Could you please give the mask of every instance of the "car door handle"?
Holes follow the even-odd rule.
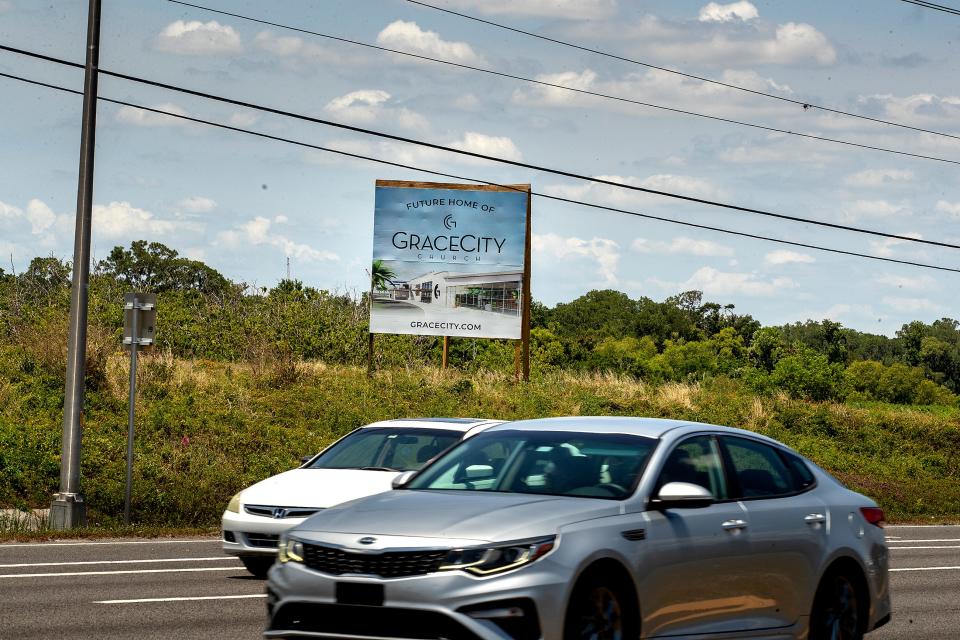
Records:
[[[817,513],[813,513],[805,516],[804,521],[808,524],[814,524],[826,522],[826,518],[824,514]]]
[[[733,520],[724,521],[720,526],[725,530],[738,530],[747,528],[747,522],[743,520],[737,519],[731,519]]]

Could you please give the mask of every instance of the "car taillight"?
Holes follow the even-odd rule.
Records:
[[[882,509],[877,507],[861,507],[860,510],[863,516],[868,523],[878,527],[884,527],[886,523],[885,519],[885,515]]]

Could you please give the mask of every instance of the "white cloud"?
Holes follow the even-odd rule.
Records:
[[[735,254],[734,248],[706,240],[698,240],[680,236],[672,239],[669,243],[661,242],[652,242],[643,238],[636,238],[631,245],[631,250],[642,253],[675,254],[717,257],[729,257]]]
[[[570,20],[596,20],[609,17],[615,14],[617,7],[617,0],[452,0],[446,5],[463,9],[474,9],[486,14],[495,15],[537,16]]]
[[[939,213],[943,213],[956,218],[960,218],[960,202],[953,203],[943,200],[939,200],[936,204],[935,210]]]
[[[858,97],[859,107],[871,115],[906,123],[916,126],[936,126],[957,130],[957,123],[960,119],[960,96],[939,96],[928,92],[906,96],[898,96],[890,94],[878,94]]]
[[[511,138],[503,136],[492,136],[475,132],[466,132],[462,138],[450,144],[453,148],[480,154],[494,156],[510,160],[518,161],[522,159],[522,155],[516,145]]]
[[[178,207],[190,213],[206,213],[211,211],[217,207],[217,203],[212,199],[200,196],[194,196],[183,199],[178,203]]]
[[[699,15],[698,19],[702,22],[727,22],[737,20],[745,22],[757,18],[759,15],[757,8],[751,3],[745,0],[722,5],[715,2],[711,2],[700,9]]]
[[[424,164],[428,169],[436,163],[475,165],[487,164],[491,161],[450,153],[435,149],[390,141],[381,141],[375,142],[357,139],[331,140],[326,146],[350,153],[385,158],[404,164]],[[502,136],[492,136],[475,132],[468,132],[459,138],[443,142],[444,146],[486,155],[493,155],[515,160],[522,160],[522,154],[511,138]],[[345,161],[341,158],[332,158],[330,154],[310,151],[304,154],[305,161],[314,164],[341,164]],[[361,166],[366,167],[370,164],[361,162]]]
[[[317,44],[298,37],[278,35],[267,30],[257,34],[253,41],[255,47],[284,61],[285,65],[295,71],[304,71],[315,70],[318,64],[331,63],[342,64],[346,61],[333,51]]]
[[[191,55],[218,55],[239,53],[242,49],[241,39],[238,33],[230,26],[222,25],[215,21],[204,23],[197,21],[189,21],[177,20],[164,28],[157,38],[156,45],[159,50],[173,53]]]
[[[882,199],[876,200],[858,200],[844,207],[842,217],[846,220],[850,221],[865,218],[886,218],[895,216],[910,215],[909,206],[905,203],[896,204]]]
[[[887,296],[882,298],[882,303],[904,313],[931,312],[937,312],[941,310],[941,306],[926,298],[900,297],[895,297]]]
[[[588,91],[645,103],[664,104],[674,108],[686,109],[726,117],[793,116],[792,110],[784,104],[757,101],[748,94],[713,83],[707,83],[655,69],[627,73],[619,78],[601,79],[595,71],[588,68],[581,71],[570,70],[538,75],[534,78],[544,84],[515,90],[511,98],[514,103],[526,106],[574,107],[594,109],[603,108],[645,117],[662,116],[664,111],[615,100],[599,100],[595,97],[576,91]],[[784,95],[793,94],[790,87],[750,70],[725,69],[717,78],[722,82],[758,91],[778,93]]]
[[[96,235],[108,238],[127,238],[131,239],[140,238],[146,235],[163,235],[172,233],[178,228],[174,222],[159,219],[151,212],[134,207],[128,201],[113,201],[106,205],[94,205],[92,213],[93,217],[93,225]]]
[[[255,246],[270,246],[282,250],[285,255],[306,262],[333,261],[340,261],[340,256],[333,252],[315,249],[306,244],[296,242],[281,234],[275,233],[272,229],[272,225],[286,222],[286,217],[278,216],[271,220],[262,216],[258,216],[240,225],[236,229],[220,233],[217,241],[230,247],[238,247],[244,244]]]
[[[812,263],[816,261],[812,255],[786,250],[778,250],[766,254],[765,261],[769,264],[778,265],[796,263]]]
[[[723,272],[713,268],[704,266],[697,270],[685,282],[677,283],[666,282],[652,277],[651,282],[667,290],[676,291],[699,290],[710,296],[729,296],[736,295],[759,296],[771,296],[796,287],[796,283],[789,278],[780,277],[769,280],[765,280],[753,273]]]
[[[27,217],[31,224],[31,232],[35,235],[42,234],[52,226],[56,220],[56,216],[49,206],[37,198],[29,201],[26,211]]]
[[[251,126],[259,121],[259,116],[252,113],[242,112],[238,112],[231,115],[228,122],[233,126],[243,128]]]
[[[595,261],[598,275],[606,286],[612,286],[618,284],[617,270],[620,258],[619,245],[613,240],[595,237],[589,240],[585,240],[577,237],[565,237],[552,233],[542,235],[534,234],[531,240],[532,251],[540,256],[552,258],[565,261],[571,258],[584,258]]]
[[[861,171],[844,177],[844,184],[853,187],[879,187],[895,185],[901,183],[912,181],[914,177],[914,172],[909,170],[887,169],[872,169]]]
[[[591,183],[548,185],[543,189],[548,194],[566,198],[595,202],[617,207],[632,206],[647,206],[664,205],[675,201],[671,198],[620,188],[610,185]],[[709,181],[689,176],[669,174],[657,174],[642,178],[628,176],[606,175],[595,176],[595,178],[606,181],[700,198],[711,199],[723,197],[723,192]]]
[[[0,201],[0,220],[11,220],[20,217],[23,211],[19,208]]]
[[[938,288],[937,282],[933,277],[926,275],[915,277],[900,276],[892,274],[885,274],[876,278],[876,282],[900,289],[904,289],[916,291],[928,291]]]
[[[175,117],[128,106],[122,106],[116,113],[115,119],[119,122],[136,126],[147,127],[190,126],[189,122]],[[177,115],[189,115],[183,108],[171,103],[163,103],[151,107],[158,110]]]
[[[404,107],[394,108],[385,105],[391,98],[391,94],[383,90],[358,90],[333,99],[325,107],[325,111],[343,120],[356,123],[393,122],[404,128],[424,130],[428,127],[427,120],[421,115]]]
[[[870,244],[874,253],[882,257],[890,257],[894,255],[893,248],[905,244],[913,244],[908,241],[894,238],[885,238],[881,240],[871,240]],[[898,234],[910,238],[923,239],[922,234],[914,232]],[[922,252],[917,255],[921,256],[924,255]]]
[[[438,33],[421,29],[415,22],[396,20],[386,27],[377,35],[377,44],[397,50],[439,58],[455,62],[475,65],[484,63],[482,58],[476,54],[469,43],[443,40]],[[413,59],[404,56],[403,59],[409,61]]]

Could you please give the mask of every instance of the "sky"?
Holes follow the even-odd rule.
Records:
[[[344,123],[624,183],[813,219],[960,244],[960,165],[799,138],[570,92],[372,50],[158,0],[103,0],[101,68]],[[292,276],[313,287],[355,293],[366,289],[372,244],[375,179],[438,180],[430,174],[378,165],[101,102],[98,109],[93,236],[94,259],[138,239],[157,240],[238,280],[269,287],[285,276],[288,257]],[[441,6],[648,63],[825,106],[960,136],[959,18],[896,0],[706,2],[675,0],[432,0]],[[536,198],[533,202],[532,294],[550,306],[605,287],[658,300],[692,288],[768,325],[828,317],[855,329],[891,335],[906,322],[959,316],[958,274],[790,247]],[[398,0],[195,0],[198,4],[314,31],[564,85],[783,129],[960,161],[960,140],[842,117],[545,42]],[[960,269],[959,250],[856,234],[700,205],[478,160],[257,112],[101,76],[100,95],[316,144],[498,183],[531,183],[537,191],[665,217],[863,253]],[[23,270],[35,255],[72,258],[82,98],[0,78],[0,263],[7,272]],[[87,1],[0,0],[0,43],[83,62]],[[82,72],[0,51],[0,70],[81,90]]]

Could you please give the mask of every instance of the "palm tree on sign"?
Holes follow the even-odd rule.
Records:
[[[397,277],[396,272],[381,260],[377,259],[372,262],[371,275],[371,285],[373,289],[386,290],[393,279]]]

